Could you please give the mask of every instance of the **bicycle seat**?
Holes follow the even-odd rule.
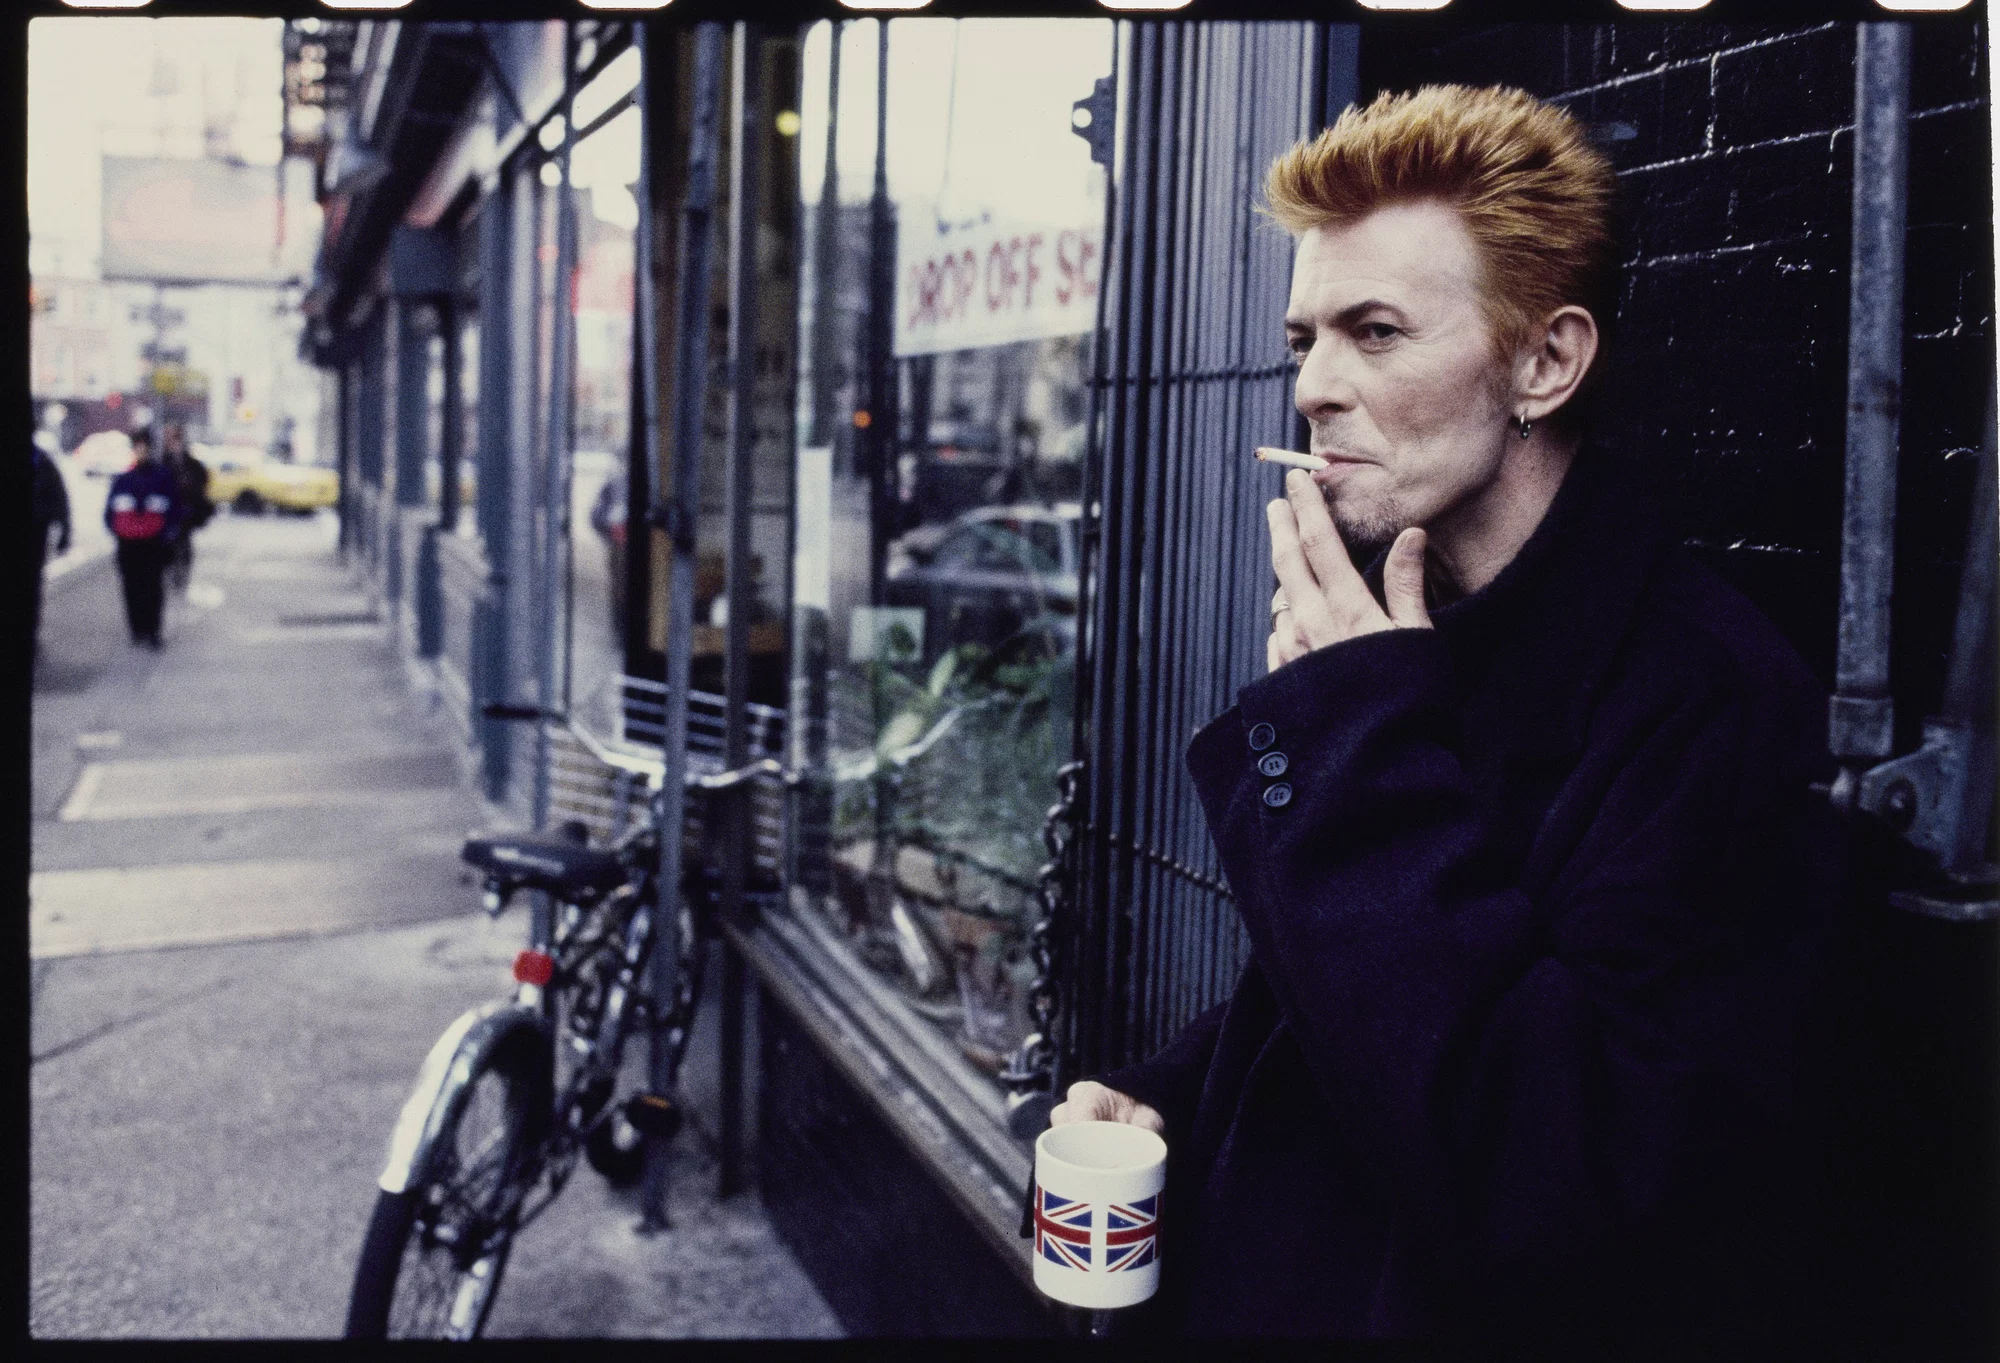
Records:
[[[567,841],[523,835],[469,838],[460,853],[463,860],[495,879],[565,897],[611,890],[626,879],[626,869],[616,854]]]

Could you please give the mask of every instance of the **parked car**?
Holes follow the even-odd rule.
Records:
[[[134,459],[133,447],[127,433],[117,430],[99,431],[85,438],[70,455],[72,466],[89,476],[107,478],[114,477],[130,468]]]
[[[269,460],[263,451],[248,446],[230,445],[194,445],[191,450],[209,469],[208,497],[216,506],[229,505],[237,511],[262,511],[263,495],[254,486],[259,470]]]
[[[316,465],[301,465],[269,460],[258,469],[251,491],[268,505],[282,511],[304,514],[336,505],[339,494],[338,475],[333,468]]]
[[[1024,505],[983,507],[939,526],[919,527],[892,544],[885,591],[886,605],[920,608],[925,612],[923,657],[928,663],[951,646],[970,642],[995,647],[1018,634],[1030,622],[1049,616],[1073,616],[1077,610],[1080,507],[1074,502],[1049,506]]]
[[[338,474],[327,466],[290,464],[273,459],[260,449],[245,445],[194,446],[194,453],[209,467],[209,499],[217,505],[229,505],[237,513],[258,514],[268,508],[305,513],[336,504],[338,497]]]

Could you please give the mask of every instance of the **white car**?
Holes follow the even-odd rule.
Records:
[[[84,439],[70,455],[72,467],[92,477],[114,477],[130,468],[134,461],[134,451],[129,437],[123,431],[111,430],[96,433]]]

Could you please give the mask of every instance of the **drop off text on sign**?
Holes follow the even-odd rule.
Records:
[[[1102,262],[1101,227],[993,220],[940,232],[929,217],[914,214],[899,236],[895,353],[900,357],[1085,333],[1093,329]]]

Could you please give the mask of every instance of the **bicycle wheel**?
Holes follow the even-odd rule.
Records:
[[[447,1117],[425,1174],[409,1191],[379,1195],[364,1241],[352,1292],[346,1337],[472,1339],[484,1328],[512,1244],[519,1187],[529,1176],[531,1106],[544,1087],[535,1081],[533,1051],[522,1047],[503,1047],[485,1058]]]

